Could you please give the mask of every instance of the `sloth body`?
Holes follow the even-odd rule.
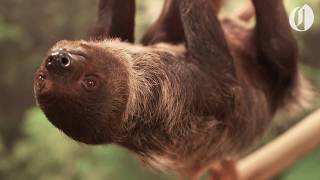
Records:
[[[297,69],[297,49],[296,42],[291,33],[282,1],[274,0],[266,1],[252,0],[257,14],[257,23],[254,29],[246,28],[226,18],[220,23],[216,16],[217,4],[222,4],[217,0],[212,5],[210,0],[167,0],[165,6],[169,10],[164,12],[142,41],[149,46],[136,45],[104,37],[121,34],[121,38],[132,41],[133,31],[128,34],[127,24],[119,21],[129,19],[111,11],[123,6],[134,18],[134,1],[129,0],[124,4],[114,0],[102,0],[100,4],[100,20],[97,32],[103,32],[101,41],[61,41],[51,48],[36,74],[34,89],[37,101],[50,122],[73,139],[88,144],[117,144],[139,155],[144,162],[162,170],[173,170],[184,176],[196,178],[199,172],[209,167],[212,162],[238,155],[252,145],[264,132],[277,110],[300,100],[302,96],[302,82]],[[165,26],[176,21],[178,27],[171,32]],[[106,33],[102,25],[108,26]],[[97,37],[101,38],[101,33],[97,33]],[[272,26],[277,25],[281,31]],[[170,43],[153,43],[163,41]],[[114,13],[116,18],[112,20]]]
[[[139,46],[114,40],[107,40],[99,42],[91,42],[81,41],[75,42],[61,41],[50,50],[48,54],[63,49],[82,58],[74,57],[73,66],[77,66],[77,70],[70,70],[69,74],[50,73],[45,66],[46,60],[38,72],[38,77],[44,79],[36,84],[36,93],[40,106],[52,123],[68,135],[76,140],[90,144],[113,143],[121,145],[140,155],[143,161],[164,170],[174,170],[187,172],[193,169],[207,165],[214,159],[220,159],[247,148],[258,137],[262,134],[270,119],[272,111],[269,106],[264,93],[261,89],[255,88],[249,77],[240,76],[244,79],[236,82],[225,74],[218,74],[213,70],[201,65],[195,59],[187,58],[184,45],[177,45],[159,44],[148,47]],[[91,92],[79,85],[87,76],[95,76],[97,85]],[[237,65],[239,72],[245,71]],[[234,86],[229,85],[234,82]]]

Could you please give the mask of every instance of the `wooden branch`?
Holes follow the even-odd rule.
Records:
[[[250,155],[242,160],[237,164],[238,173],[241,180],[270,179],[280,173],[302,157],[306,154],[315,149],[320,143],[320,109],[310,115],[295,126],[273,141]]]

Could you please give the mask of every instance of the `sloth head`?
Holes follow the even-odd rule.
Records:
[[[111,142],[115,137],[121,125],[121,118],[126,109],[128,97],[128,74],[124,65],[117,54],[113,53],[99,43],[82,41],[60,41],[52,48],[48,52],[37,72],[34,81],[34,88],[35,96],[39,105],[51,123],[72,138],[78,141],[89,144],[98,144]]]

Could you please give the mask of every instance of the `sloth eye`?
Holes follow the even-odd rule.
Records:
[[[85,80],[86,84],[87,87],[91,89],[96,87],[96,81],[89,79],[91,80]]]
[[[83,81],[83,83],[82,83],[85,89],[91,91],[97,88],[98,84],[98,82],[96,78],[97,77],[92,77],[92,76],[90,77],[86,77]]]

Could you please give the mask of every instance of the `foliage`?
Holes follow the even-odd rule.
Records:
[[[318,149],[308,155],[301,161],[292,167],[291,167],[289,171],[285,172],[280,178],[280,179],[285,180],[299,180],[303,179],[310,180],[318,180],[320,176],[319,172],[320,164],[319,166],[320,158],[320,148],[318,148]]]
[[[141,167],[138,162],[123,149],[113,145],[92,147],[74,142],[60,132],[49,123],[39,109],[33,108],[26,113],[26,119],[23,130],[25,134],[25,138],[18,142],[12,154],[8,155],[0,150],[0,179],[12,180],[27,179],[53,180],[58,179],[75,179],[73,180],[98,179],[125,180],[130,179],[134,180],[147,179],[153,179],[157,180],[165,179],[165,175],[157,174]]]

